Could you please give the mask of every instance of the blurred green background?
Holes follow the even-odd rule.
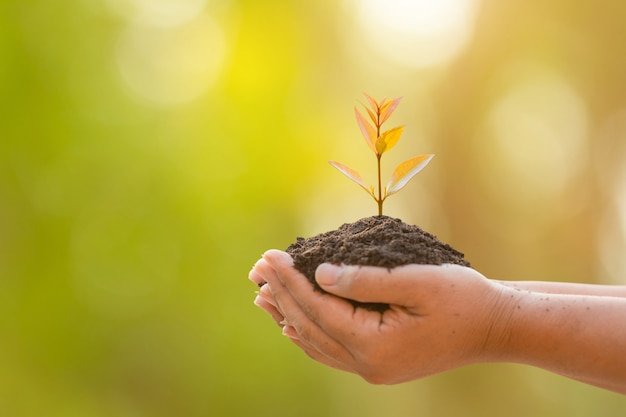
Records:
[[[375,203],[325,162],[335,158],[357,169],[373,182],[373,159],[359,134],[352,107],[363,101],[363,90],[377,98],[404,96],[389,125],[406,124],[404,137],[383,163],[383,170],[417,153],[436,153],[436,159],[402,192],[388,201],[385,213],[422,227],[464,252],[476,268],[491,278],[626,283],[626,24],[626,3],[622,0],[589,1],[389,0],[248,1],[244,0],[2,0],[0,10],[0,416],[25,416],[188,416],[558,416],[621,415],[626,409],[626,398],[531,368],[509,364],[472,366],[399,386],[370,386],[357,377],[323,367],[305,357],[253,303],[255,287],[247,279],[248,271],[266,248],[284,248],[298,236],[310,236],[375,213]]]

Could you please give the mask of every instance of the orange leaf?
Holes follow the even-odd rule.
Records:
[[[376,150],[380,156],[385,152],[390,150],[396,144],[400,137],[403,131],[404,126],[400,126],[391,129],[385,132],[377,139],[376,144]]]
[[[365,108],[368,113],[370,117],[370,118],[375,126],[378,126],[378,116],[372,112],[369,108],[365,107],[367,108]]]
[[[394,112],[398,105],[402,97],[399,97],[387,102],[383,105],[381,105],[380,114],[381,114],[380,119],[381,117],[381,124],[388,120],[392,113]]]
[[[395,169],[387,185],[387,191],[385,197],[387,197],[401,190],[412,178],[414,176],[426,166],[434,156],[433,154],[426,154],[414,157],[399,164]]]
[[[377,134],[375,129],[359,111],[355,108],[355,112],[358,124],[364,138],[366,142],[372,151],[376,153],[376,149],[374,145],[376,141]]]
[[[350,179],[362,187],[366,192],[374,197],[373,191],[370,191],[359,173],[351,168],[341,163],[334,161],[329,161],[330,164]]]

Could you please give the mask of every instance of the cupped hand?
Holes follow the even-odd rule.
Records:
[[[372,383],[392,384],[412,380],[467,364],[497,359],[499,348],[506,343],[506,321],[512,309],[505,294],[510,289],[486,278],[473,269],[456,265],[409,265],[390,269],[365,266],[339,266],[324,264],[317,268],[316,280],[325,293],[314,291],[308,279],[293,267],[293,260],[287,253],[276,250],[266,252],[250,273],[250,279],[258,284],[265,282],[255,303],[269,313],[287,335],[311,357],[327,365],[355,373]],[[389,304],[390,308],[384,312],[372,311],[356,307],[345,299]]]

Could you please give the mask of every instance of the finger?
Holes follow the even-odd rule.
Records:
[[[276,306],[276,302],[271,294],[269,289],[270,285],[262,285],[254,302],[258,306],[270,314],[278,326],[282,327],[283,333],[287,337],[298,346],[311,358],[317,361],[333,368],[349,371],[349,368],[345,365],[319,351],[306,341],[301,339],[295,328],[291,324],[287,324],[288,322]],[[260,283],[265,284],[268,280],[266,277],[271,277],[269,280],[273,282],[276,275],[274,270],[269,266],[263,258],[255,264],[255,266],[249,275],[250,280],[258,285]]]
[[[258,286],[261,287],[267,282],[267,275],[275,274],[275,272],[265,259],[261,258],[255,264],[252,269],[249,273],[248,278]]]
[[[261,258],[255,265],[253,270],[265,283],[272,282],[278,282],[279,280],[277,273],[271,265],[265,260]],[[266,301],[273,305],[280,313],[281,315],[285,316],[282,311],[280,307],[274,298],[269,285],[263,285],[259,290],[259,295],[263,297]]]
[[[412,307],[422,299],[435,293],[463,270],[468,268],[457,265],[425,265],[411,264],[390,269],[370,266],[339,266],[326,263],[318,267],[316,273],[316,280],[322,289],[330,293],[361,302],[370,302],[394,304],[406,307]]]
[[[256,270],[257,262],[249,273],[248,278],[252,282],[259,287],[261,287],[265,284],[265,280],[264,279]]]
[[[354,372],[352,368],[343,363],[336,360],[320,352],[307,343],[298,338],[291,338],[292,342],[302,349],[307,356],[316,361],[332,368],[337,369],[344,371],[350,372]]]
[[[275,307],[277,306],[276,302],[273,297],[269,288],[269,286],[265,285],[264,286],[259,289],[261,290],[257,291],[257,293],[260,297],[264,299],[269,303]]]
[[[284,319],[284,317],[276,307],[260,296],[257,296],[254,301],[254,304],[265,311],[270,314],[273,320],[275,321],[277,325],[282,327],[281,323]]]
[[[340,344],[344,352],[340,353],[331,350],[323,345],[324,339],[314,339],[315,333],[302,338],[307,339],[316,347],[318,351],[345,364],[354,363],[356,357],[367,342],[368,336],[380,332],[381,312],[367,310],[363,308],[355,308],[349,301],[331,294],[312,291],[310,283],[302,274],[295,274],[292,259],[279,251],[269,251],[263,256],[272,266],[277,273],[278,277],[290,293],[292,297],[307,317],[323,330],[324,334]]]
[[[274,250],[264,253],[264,258],[274,273],[270,280],[278,279],[280,286],[284,287],[294,301],[296,306],[314,323],[319,323],[319,311],[324,311],[321,309],[310,309],[311,302],[326,308],[335,303],[346,314],[352,314],[353,308],[349,303],[334,296],[314,291],[312,285],[304,275],[294,268],[293,264],[293,260],[287,253]],[[279,285],[274,285],[270,287],[274,295],[274,287]]]
[[[322,327],[316,322],[318,314],[321,309],[312,311],[308,307],[312,304],[317,306],[324,305],[329,308],[333,304],[339,304],[344,310],[344,314],[349,314],[349,303],[327,294],[322,294],[313,290],[312,286],[305,276],[296,270],[293,266],[293,259],[285,252],[273,250],[264,253],[264,258],[277,274],[267,276],[271,292],[279,307],[289,322],[296,330],[301,340],[305,341],[319,352],[343,362],[348,361],[352,359],[351,353],[340,343],[326,333]],[[292,296],[292,292],[299,295],[297,299]]]
[[[283,328],[283,335],[289,337],[291,341],[303,350],[307,356],[321,363],[333,368],[345,371],[354,372],[354,371],[350,366],[339,361],[334,358],[328,356],[318,350],[305,340],[301,339],[292,325],[285,325]]]

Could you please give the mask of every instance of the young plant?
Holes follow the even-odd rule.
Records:
[[[404,188],[409,181],[430,162],[434,155],[430,154],[418,155],[399,164],[392,173],[386,187],[382,188],[381,171],[381,159],[383,154],[391,149],[398,141],[403,131],[404,126],[395,127],[385,131],[381,132],[382,125],[388,120],[399,104],[401,97],[389,100],[385,98],[378,102],[365,93],[365,95],[370,107],[364,106],[371,122],[355,107],[356,119],[362,134],[368,146],[377,157],[377,168],[378,186],[376,191],[373,185],[368,187],[358,172],[341,163],[334,161],[328,162],[353,181],[362,187],[377,203],[379,216],[383,216],[383,203],[390,196]]]

